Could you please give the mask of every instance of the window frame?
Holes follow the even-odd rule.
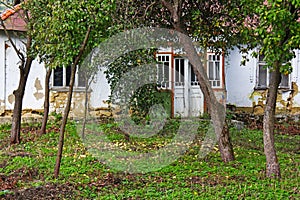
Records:
[[[171,65],[172,65],[174,61],[172,61],[173,58],[171,54],[165,53],[157,53],[156,56],[156,60],[158,63],[156,64],[157,70],[157,84],[159,89],[171,89],[172,87],[172,69]]]
[[[60,86],[56,86],[55,83],[55,69],[52,69],[52,72],[50,84],[50,89],[56,91],[68,91],[69,87],[69,85],[67,85],[67,67],[64,66],[60,68],[64,69],[62,71],[62,85]],[[74,86],[74,90],[77,91],[83,91],[85,90],[85,86],[79,85],[80,84],[79,77],[80,77],[79,72],[79,67],[77,67],[75,78]],[[70,67],[72,66],[67,66]],[[71,70],[70,71],[71,73]],[[71,74],[70,75],[71,77]]]
[[[270,70],[267,66],[266,68],[266,61],[263,60],[264,56],[258,53],[257,59],[256,72],[256,82],[255,89],[260,90],[264,90],[269,88],[270,76]],[[283,86],[281,83],[283,82],[281,81],[278,89],[285,90],[290,90],[291,88],[291,78],[290,74],[286,75],[285,75],[281,73],[281,79],[282,81],[284,77],[287,77],[287,85]],[[263,67],[266,72],[266,81],[265,79],[266,84],[265,85],[261,85],[259,84],[261,75],[260,74],[260,68]]]
[[[207,74],[211,87],[215,89],[219,89],[223,88],[223,55],[221,54],[217,54],[213,52],[208,52],[207,55],[206,60],[207,58]],[[213,79],[211,79],[210,68],[210,62],[213,62]],[[216,63],[219,63],[219,73],[218,71],[219,77],[216,76],[216,75]],[[219,82],[219,84],[215,85],[213,83],[215,82]],[[215,59],[214,58],[216,56],[220,59]],[[213,59],[210,59],[210,56],[214,57],[213,58]],[[217,79],[218,78],[220,79]]]

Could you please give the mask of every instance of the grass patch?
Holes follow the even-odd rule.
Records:
[[[282,180],[273,180],[265,178],[265,157],[263,151],[262,131],[258,130],[252,130],[244,129],[240,131],[231,128],[232,139],[236,158],[234,162],[226,163],[221,162],[219,153],[216,147],[203,159],[198,158],[200,141],[207,130],[208,121],[200,121],[197,136],[187,152],[174,162],[157,171],[140,174],[131,174],[111,169],[93,157],[86,149],[76,131],[76,123],[70,122],[67,127],[64,151],[59,179],[53,179],[53,171],[57,152],[58,132],[58,124],[52,124],[48,126],[48,134],[38,137],[35,129],[25,128],[21,136],[23,142],[19,145],[8,146],[10,125],[0,126],[0,198],[10,198],[14,199],[21,198],[48,197],[52,195],[57,198],[74,199],[300,199],[299,185],[300,181],[300,156],[299,151],[300,135],[276,135],[276,145],[281,166]],[[131,137],[127,139],[114,122],[107,122],[98,126],[113,144],[122,144],[118,146],[126,151],[143,152],[155,151],[167,145],[175,135],[179,125],[178,120],[170,120],[158,134],[148,138]]]

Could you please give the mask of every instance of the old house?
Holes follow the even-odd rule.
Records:
[[[266,93],[268,86],[269,76],[268,69],[264,68],[263,57],[253,58],[249,55],[249,62],[244,66],[240,66],[242,56],[237,49],[233,49],[226,57],[222,55],[218,55],[212,52],[205,52],[204,62],[209,80],[218,100],[224,104],[230,104],[236,107],[236,109],[258,114],[262,113],[266,98]],[[162,49],[156,53],[156,59],[164,65],[158,65],[158,72],[159,88],[171,91],[171,112],[174,116],[179,115],[184,117],[189,116],[198,116],[202,114],[206,111],[206,104],[197,79],[188,61],[183,54],[177,53],[169,49]],[[0,25],[0,115],[10,114],[10,112],[13,108],[14,98],[13,92],[17,87],[19,77],[18,64],[19,60],[4,31],[4,27]],[[300,51],[296,50],[296,57],[292,60],[293,72],[288,75],[282,75],[282,79],[277,100],[278,111],[289,113],[297,113],[300,108],[300,95],[298,94],[300,58]],[[44,82],[46,71],[44,66],[37,58],[33,63],[26,87],[25,95],[23,101],[23,110],[29,112],[34,111],[41,112],[43,108],[44,96]],[[65,105],[70,76],[71,72],[69,67],[60,67],[53,70],[51,81],[50,106],[50,112],[62,112]],[[96,82],[92,83],[89,95],[89,106],[92,115],[109,115],[106,102],[110,93],[109,85],[102,71],[97,74]],[[81,75],[78,71],[76,78],[72,106],[70,115],[74,117],[82,115],[84,110],[85,85]],[[25,32],[25,23],[19,15],[21,10],[16,6],[14,10],[8,9],[1,14],[1,18],[4,22],[6,28],[9,32],[14,31]],[[15,41],[20,50],[24,49],[23,44],[20,39],[11,34],[13,41]]]
[[[242,56],[237,49],[234,49],[226,59],[226,64],[225,69],[227,97],[227,104],[235,105],[237,109],[257,114],[262,114],[266,100],[266,96],[270,77],[269,69],[265,68],[266,63],[261,55],[256,58],[252,58],[249,53],[248,57],[249,59],[245,66],[241,66]],[[287,75],[282,74],[280,86],[278,91],[277,104],[277,112],[288,114],[299,114],[300,102],[300,96],[298,91],[298,87],[300,84],[299,76],[300,60],[300,50],[294,50],[295,58],[291,62],[293,69],[292,73]]]

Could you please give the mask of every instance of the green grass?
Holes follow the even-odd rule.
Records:
[[[174,162],[157,171],[140,174],[131,174],[111,169],[94,158],[86,149],[76,132],[76,123],[68,123],[64,149],[59,179],[53,179],[53,171],[56,157],[58,136],[56,124],[48,126],[49,130],[54,130],[41,137],[36,136],[34,131],[22,133],[22,141],[21,145],[8,146],[10,126],[0,126],[1,149],[0,154],[0,177],[5,177],[7,183],[0,182],[0,198],[15,192],[43,187],[49,185],[62,186],[71,191],[72,195],[71,199],[300,199],[300,156],[299,151],[300,135],[276,135],[276,145],[281,166],[282,180],[276,180],[265,178],[265,157],[263,151],[262,131],[245,129],[241,131],[231,129],[232,138],[236,159],[235,161],[228,163],[221,162],[220,155],[216,148],[204,158],[198,159],[199,147],[199,142],[195,141],[187,152]],[[99,128],[114,144],[121,143],[120,148],[129,151],[141,152],[154,151],[159,148],[163,148],[174,136],[179,124],[178,120],[174,120],[167,123],[164,129],[156,135],[149,138],[130,137],[129,142],[113,123],[100,124]],[[204,120],[198,130],[198,139],[202,137],[207,129],[207,124]],[[63,189],[54,194],[70,199],[64,196]],[[6,186],[11,183],[11,187]]]

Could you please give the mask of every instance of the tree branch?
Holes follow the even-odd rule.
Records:
[[[178,0],[175,1],[176,5],[173,5],[169,2],[165,0],[161,0],[162,5],[166,7],[169,12],[171,13],[171,17],[173,25],[179,23],[179,19],[180,19],[178,14],[179,2]]]
[[[8,38],[8,39],[13,47],[13,48],[17,54],[20,60],[23,62],[25,61],[25,57],[21,51],[17,48],[15,43],[13,41],[5,25],[3,20],[0,18],[1,26],[3,27],[5,34]]]
[[[146,16],[147,12],[150,8],[151,7],[157,2],[153,1],[151,4],[146,7],[143,17],[144,19]]]
[[[84,52],[86,45],[87,45],[91,30],[91,26],[89,26],[84,39],[79,50],[79,52],[75,59],[74,63],[72,64],[75,66],[78,64]]]

